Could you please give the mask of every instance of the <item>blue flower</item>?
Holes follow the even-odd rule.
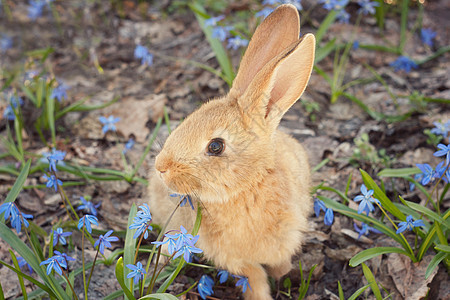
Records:
[[[133,238],[137,238],[138,237],[143,233],[144,233],[144,238],[147,239],[149,230],[152,230],[152,226],[150,226],[150,222],[152,221],[152,218],[148,204],[145,204],[138,207],[142,210],[139,210],[137,213],[133,223],[129,226],[129,229],[137,229],[133,237]]]
[[[133,278],[134,283],[138,282],[142,279],[144,278],[144,274],[146,274],[146,271],[145,271],[141,262],[137,262],[137,264],[135,265],[129,264],[125,265],[133,272],[130,272],[127,276],[127,278]]]
[[[336,17],[337,21],[340,23],[348,24],[350,20],[350,15],[343,9],[341,10],[340,10]]]
[[[67,94],[67,90],[71,88],[61,82],[59,82],[58,86],[53,89],[50,96],[51,99],[55,99],[56,98],[60,103],[63,99],[63,98],[67,100],[68,98]]]
[[[360,45],[358,40],[355,40],[352,45],[352,49],[354,50],[358,49]]]
[[[109,242],[114,242],[119,240],[119,238],[115,236],[109,236],[112,234],[113,230],[110,230],[103,236],[104,235],[100,235],[98,240],[95,242],[94,247],[100,246],[99,247],[99,252],[104,255],[104,251],[105,247],[108,248],[112,247],[111,243]]]
[[[301,0],[282,0],[282,3],[285,4],[290,4],[294,6],[297,10],[301,11],[303,8],[301,4]]]
[[[26,265],[29,271],[30,276],[31,275],[33,271],[32,267],[31,266],[23,257],[17,256],[17,260],[20,268],[22,268]]]
[[[98,220],[95,216],[87,214],[88,215],[85,215],[81,218],[80,219],[77,226],[80,231],[84,226],[90,234],[91,232],[92,234],[92,230],[91,226],[92,224],[97,225],[98,225]]]
[[[25,219],[29,219],[34,217],[33,216],[28,214],[25,214],[19,211],[19,210],[14,202],[6,202],[1,205],[0,206],[0,214],[4,213],[4,218],[5,222],[10,218],[10,222],[11,226],[15,229],[17,233],[21,233],[22,223],[27,229],[29,226],[29,222]]]
[[[58,189],[58,185],[60,186],[62,185],[62,181],[58,179],[57,179],[55,175],[51,175],[50,177],[46,175],[43,175],[43,178],[47,180],[46,186],[49,188],[53,188],[52,187],[55,189],[55,193]]]
[[[428,164],[416,164],[417,167],[421,170],[422,174],[421,173],[422,177],[421,184],[423,185],[427,185],[431,180],[433,178],[434,174],[433,168]]]
[[[233,27],[231,26],[217,26],[212,29],[212,38],[215,38],[223,42],[227,37],[229,33],[229,31],[233,29]]]
[[[15,218],[19,217],[19,211],[17,207],[14,202],[6,202],[1,205],[0,206],[0,214],[4,213],[4,217],[5,223],[9,218],[11,215],[11,218]]]
[[[33,20],[35,20],[40,17],[42,16],[43,9],[45,5],[45,2],[41,0],[30,0],[30,5],[28,8],[28,17]]]
[[[52,171],[57,172],[57,170],[56,165],[57,165],[59,161],[63,161],[65,157],[66,153],[67,152],[60,151],[53,148],[51,153],[45,153],[43,154],[47,159],[49,163],[49,168],[50,172]]]
[[[433,123],[435,126],[435,128],[431,129],[430,132],[436,135],[441,135],[445,138],[447,138],[448,134],[448,133],[450,130],[450,121],[447,121],[445,124],[437,122],[433,122]]]
[[[269,7],[266,7],[264,8],[260,11],[255,14],[256,17],[263,17],[263,19],[264,19],[273,12],[274,9],[273,9]]]
[[[407,73],[409,73],[410,72],[412,68],[417,69],[418,67],[418,65],[412,60],[408,57],[404,56],[400,56],[399,58],[390,64],[390,66],[394,67],[395,71],[398,71],[403,70]]]
[[[205,20],[204,25],[205,27],[216,26],[218,22],[224,19],[226,17],[223,15],[219,15],[221,16],[214,17],[208,18],[210,19]]]
[[[60,275],[62,275],[62,271],[61,267],[65,269],[67,269],[67,264],[63,256],[59,255],[54,255],[53,257],[49,258],[46,260],[41,262],[40,265],[48,265],[46,271],[47,269],[47,275],[50,275],[51,271],[53,270]]]
[[[63,229],[61,228],[57,228],[53,233],[54,237],[53,238],[53,246],[56,246],[59,241],[61,244],[62,245],[66,245],[67,242],[66,241],[65,237],[72,235],[72,232],[63,232]]]
[[[314,210],[316,217],[319,217],[320,213],[321,209],[322,210],[325,212],[324,223],[325,225],[330,226],[333,224],[334,218],[334,213],[332,209],[325,206],[324,202],[318,199],[315,199],[314,202]]]
[[[20,97],[17,97],[13,95],[9,95],[9,104],[4,111],[3,115],[5,119],[11,121],[15,120],[15,110],[19,105],[22,106],[24,102]]]
[[[360,6],[358,13],[361,13],[365,15],[370,14],[375,14],[375,7],[379,7],[379,3],[374,1],[371,2],[370,0],[358,0],[357,2]]]
[[[420,34],[421,39],[423,43],[431,47],[433,46],[433,40],[436,36],[436,32],[431,29],[427,28],[422,28]]]
[[[130,138],[125,145],[125,147],[122,152],[123,152],[124,155],[127,151],[132,149],[133,148],[135,144],[135,140],[132,138]]]
[[[328,10],[340,10],[342,9],[348,4],[349,0],[319,0],[319,3],[324,5],[323,6],[323,7]]]
[[[277,5],[281,4],[281,0],[263,0],[262,3],[264,5]]]
[[[440,150],[435,152],[433,155],[437,157],[444,156],[446,156],[446,164],[447,166],[450,162],[450,144],[446,146],[447,145],[442,144],[438,144],[437,147],[438,148],[442,150]]]
[[[324,220],[324,224],[328,226],[331,226],[333,224],[334,218],[334,213],[332,209],[328,207],[325,213]]]
[[[13,41],[11,37],[5,34],[2,34],[0,40],[0,48],[1,52],[5,52],[9,49],[13,47]]]
[[[439,179],[441,178],[446,182],[447,182],[447,178],[444,176],[446,171],[448,171],[448,166],[449,165],[445,164],[445,161],[441,161],[436,167],[433,174],[433,178]]]
[[[104,134],[109,131],[116,131],[116,127],[114,124],[120,121],[120,119],[119,117],[115,118],[115,117],[111,115],[107,118],[103,116],[101,116],[99,117],[99,121],[104,125],[102,129],[102,131]]]
[[[226,282],[227,281],[230,274],[228,271],[224,270],[220,270],[217,275],[218,277],[219,275],[219,282],[222,284]]]
[[[398,234],[403,232],[407,229],[411,231],[415,227],[421,227],[425,226],[425,225],[422,220],[419,220],[413,221],[413,217],[410,215],[409,214],[406,218],[406,222],[401,222],[400,221],[398,230],[395,232]]]
[[[182,255],[186,262],[190,262],[191,255],[194,253],[199,253],[204,252],[200,249],[194,246],[197,241],[200,235],[193,236],[187,233],[187,230],[181,225],[179,233],[173,234],[166,233],[164,236],[168,240],[159,242],[153,242],[151,243],[159,246],[168,243],[168,250],[171,255],[175,252],[174,259]]]
[[[359,233],[358,238],[359,240],[362,235],[367,235],[371,232],[376,233],[380,233],[382,232],[378,230],[369,226],[369,225],[363,222],[361,225],[361,229],[358,227],[356,223],[354,223],[354,229]]]
[[[75,261],[77,260],[69,256],[65,253],[61,253],[61,252],[55,250],[54,253],[55,255],[56,253],[56,257],[61,257],[61,258],[66,264],[67,265],[69,261]]]
[[[94,206],[93,202],[85,200],[85,198],[84,197],[80,197],[80,199],[82,203],[82,205],[78,206],[77,210],[83,210],[92,215],[97,216],[97,209],[101,204],[101,202],[95,205]]]
[[[366,186],[363,183],[361,187],[361,193],[364,195],[359,195],[354,198],[355,203],[356,202],[361,202],[358,208],[358,214],[365,212],[368,214],[373,211],[374,211],[374,207],[372,203],[376,203],[380,204],[379,200],[373,197],[374,191],[372,190],[367,190]]]
[[[238,279],[237,283],[236,281],[236,286],[242,286],[242,292],[245,293],[247,289],[248,288],[252,289],[251,288],[249,284],[248,278],[243,276],[234,275],[232,276]]]
[[[214,292],[213,291],[214,282],[212,278],[207,275],[203,275],[199,281],[197,289],[202,299],[206,299],[207,296],[211,296]]]
[[[421,173],[419,174],[415,174],[414,179],[415,181],[420,182],[423,178],[423,174]],[[413,191],[415,187],[415,183],[414,182],[410,182],[409,187],[410,191]]]
[[[181,207],[185,206],[187,202],[188,202],[190,206],[194,211],[194,207],[190,195],[177,194],[175,193],[176,194],[171,194],[170,197],[179,197],[181,202],[180,205]]]
[[[231,48],[234,50],[236,50],[241,47],[245,47],[248,45],[249,41],[238,36],[236,36],[228,39],[228,43],[227,48]]]
[[[153,54],[151,54],[147,48],[141,45],[137,45],[134,51],[134,57],[138,59],[141,59],[141,65],[146,65],[151,66],[153,63]]]

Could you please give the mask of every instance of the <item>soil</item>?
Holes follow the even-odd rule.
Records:
[[[185,6],[177,7],[172,1],[56,1],[53,6],[57,14],[46,13],[34,22],[27,17],[27,3],[23,1],[8,1],[12,16],[0,15],[0,31],[13,37],[14,47],[0,56],[1,69],[20,70],[24,64],[26,52],[51,46],[53,50],[44,66],[69,87],[67,103],[73,103],[88,96],[88,105],[99,105],[119,96],[119,102],[100,110],[71,113],[57,121],[57,149],[67,151],[66,160],[93,167],[123,170],[121,153],[127,140],[132,136],[137,143],[127,154],[128,161],[136,165],[158,120],[166,106],[172,127],[203,103],[228,91],[228,85],[215,75],[196,66],[167,56],[197,61],[219,70],[219,65],[194,16]],[[397,58],[397,54],[357,48],[351,51],[344,83],[360,78],[373,78],[372,72],[363,65],[368,63],[383,79],[389,90],[378,80],[354,86],[347,91],[360,99],[372,110],[388,115],[398,115],[417,108],[407,119],[396,123],[373,119],[356,104],[343,97],[330,105],[331,92],[329,84],[315,71],[303,96],[287,113],[281,123],[282,129],[297,138],[307,148],[313,168],[326,158],[326,164],[313,174],[314,185],[323,184],[344,191],[350,175],[349,198],[356,196],[363,181],[358,169],[362,168],[379,181],[376,173],[386,167],[398,168],[413,167],[417,163],[429,163],[434,166],[440,161],[433,156],[435,146],[428,144],[424,130],[434,127],[433,122],[450,120],[450,103],[428,103],[422,107],[414,107],[406,96],[416,91],[429,98],[450,99],[449,53],[444,54],[407,73],[395,71],[388,65]],[[338,280],[342,286],[346,298],[367,283],[361,267],[350,268],[348,261],[354,254],[371,247],[396,245],[391,239],[381,234],[372,234],[358,238],[351,218],[336,214],[332,227],[323,224],[323,217],[311,216],[311,225],[301,252],[293,259],[295,268],[278,283],[273,282],[273,296],[277,299],[290,299],[284,294],[289,290],[282,285],[285,278],[291,278],[291,296],[297,299],[300,283],[299,259],[302,264],[304,277],[316,265],[306,299],[338,299]],[[428,295],[428,299],[449,299],[449,277],[442,264],[426,281],[423,275],[433,254],[431,249],[421,263],[414,264],[400,255],[393,254],[376,257],[367,262],[379,284],[395,299],[423,299]],[[91,181],[65,189],[75,205],[81,195],[91,197],[95,203],[101,203],[99,210],[100,230],[124,231],[131,203],[141,204],[147,201],[144,184],[121,181]],[[445,0],[426,1],[422,23],[437,32],[434,48],[425,47],[417,34],[406,36],[405,53],[417,60],[425,58],[438,48],[450,44],[449,2]],[[48,232],[59,217],[67,221],[62,203],[52,190],[44,188],[23,189],[16,201],[20,209],[34,216],[33,222]],[[385,45],[399,41],[400,19],[398,14],[391,13],[386,16],[385,30],[382,34],[373,17],[364,17],[355,37],[362,44]],[[113,266],[100,265],[94,272],[89,297],[99,299],[120,288],[115,278]],[[407,181],[397,179],[386,183],[388,195],[394,197],[398,192],[407,200],[424,203],[424,196],[417,189],[411,192]],[[189,266],[168,290],[174,294],[184,291],[204,274],[204,269]],[[6,297],[11,300],[21,295],[17,278],[12,271],[0,266],[1,283]],[[136,176],[145,178],[168,133],[167,125],[163,125],[151,150]],[[354,27],[347,24],[334,24],[324,37],[323,44],[334,38],[341,42],[350,41]],[[302,22],[302,33],[315,32],[326,14],[324,9],[316,6]],[[241,291],[231,283],[216,284],[213,299],[242,299]],[[26,130],[24,145],[29,153],[41,153],[48,150],[34,130]],[[152,67],[143,66],[132,56],[136,44],[146,45],[155,56]],[[258,11],[261,6],[253,1],[232,1],[224,13],[233,16],[247,10]],[[355,155],[356,141],[368,136],[366,154],[385,150],[385,159],[372,160]],[[103,135],[98,119],[100,115],[121,117],[116,134]],[[6,196],[7,190],[14,182],[15,176],[0,174],[2,201]],[[319,67],[332,76],[334,53],[319,63]],[[0,259],[10,263],[9,246],[0,239]],[[26,186],[46,183],[39,172],[27,178]],[[72,237],[75,248],[70,255],[81,261],[79,234]],[[412,28],[419,14],[417,7],[413,6],[408,17],[408,28]],[[27,102],[24,106],[24,118],[30,122],[34,116],[33,107]],[[244,20],[252,32],[257,21],[253,16]],[[194,288],[181,299],[200,299]],[[241,56],[241,51],[230,51],[235,67]],[[315,5],[315,1],[301,1],[306,12]],[[0,119],[1,136],[6,136],[6,119]],[[308,113],[308,102],[318,104],[318,111]],[[354,21],[358,5],[351,4],[349,10]],[[339,201],[338,195],[321,191],[320,194]],[[74,176],[61,172],[62,181],[74,180]],[[1,158],[1,165],[15,163],[11,158]],[[76,279],[77,292],[82,293],[81,277]],[[449,209],[449,196],[443,202],[443,210]],[[368,289],[361,297],[374,299]],[[401,96],[394,102],[390,93]],[[5,146],[1,143],[0,152],[6,153]],[[35,288],[30,283],[26,283],[29,291]],[[113,247],[120,248],[124,244],[114,243]],[[88,256],[94,257],[96,252],[88,252]],[[3,100],[0,111],[6,107]],[[79,267],[78,261],[71,268]]]

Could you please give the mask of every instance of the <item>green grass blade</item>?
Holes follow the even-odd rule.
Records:
[[[0,300],[5,300],[3,289],[1,283],[0,284]]]
[[[7,196],[5,200],[5,204],[7,202],[11,202],[15,201],[15,200],[19,194],[23,186],[28,175],[31,163],[31,159],[26,162],[21,171],[13,186]]]
[[[424,255],[432,244],[433,244],[436,239],[436,235],[435,237],[436,231],[436,224],[432,224],[434,225],[430,228],[422,242],[417,253],[417,260],[420,261],[421,261]]]
[[[373,274],[369,268],[363,263],[362,266],[364,275],[366,278],[377,300],[382,300],[382,298],[380,290]]]
[[[395,247],[373,247],[375,248],[370,248],[362,251],[354,256],[350,259],[349,264],[350,266],[355,267],[364,262],[374,257],[384,254],[393,253],[397,253],[405,255],[409,257],[411,257],[409,253],[403,249]]]

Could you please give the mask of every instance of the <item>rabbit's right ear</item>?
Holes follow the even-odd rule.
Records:
[[[300,27],[298,10],[290,4],[280,6],[265,19],[257,28],[241,61],[238,73],[233,83],[230,93],[236,93],[241,96],[246,90],[252,80],[256,75],[268,62],[281,53],[290,45],[299,39]]]

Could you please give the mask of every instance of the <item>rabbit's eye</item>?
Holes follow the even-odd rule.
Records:
[[[225,145],[224,140],[219,138],[214,138],[216,139],[212,139],[208,145],[207,150],[207,154],[210,155],[217,156],[221,154],[222,154],[225,149]]]

